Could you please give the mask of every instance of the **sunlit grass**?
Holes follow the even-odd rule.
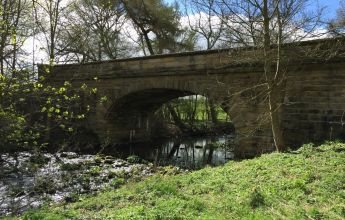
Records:
[[[345,144],[330,142],[318,147],[306,145],[297,151],[289,153],[270,153],[254,159],[237,162],[230,162],[221,167],[213,168],[209,167],[195,172],[174,176],[156,175],[144,181],[136,183],[130,183],[119,189],[102,193],[96,196],[84,197],[79,202],[48,207],[26,213],[22,218],[27,219],[164,219],[345,219]]]

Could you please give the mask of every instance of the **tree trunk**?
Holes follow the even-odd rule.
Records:
[[[175,110],[171,104],[169,103],[167,103],[167,107],[175,123],[180,129],[186,131],[184,130],[188,130],[186,126],[178,116],[175,111]]]
[[[264,27],[264,69],[268,92],[268,98],[269,112],[271,123],[271,128],[273,136],[275,146],[277,151],[283,151],[285,146],[284,142],[282,129],[281,126],[280,113],[279,109],[281,104],[280,101],[283,97],[282,96],[283,94],[281,86],[281,74],[279,71],[279,61],[277,64],[277,68],[274,74],[272,70],[272,63],[273,65],[272,59],[273,59],[271,47],[270,28],[270,19],[268,7],[268,0],[263,0],[264,5],[263,7]],[[278,52],[278,56],[276,58],[278,62],[280,58],[280,54]]]
[[[211,99],[209,99],[210,113],[211,119],[213,124],[218,124],[217,114],[216,107],[214,103]]]

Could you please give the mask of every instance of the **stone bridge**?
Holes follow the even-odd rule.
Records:
[[[150,135],[153,114],[162,104],[178,97],[194,94],[206,96],[222,106],[229,116],[235,127],[235,131],[238,138],[237,153],[243,155],[253,155],[274,150],[268,113],[267,96],[261,51],[254,48],[231,49],[193,52],[114,60],[101,62],[78,64],[57,65],[52,68],[48,75],[48,82],[58,84],[67,80],[76,85],[86,84],[98,88],[98,97],[107,96],[108,101],[104,103],[94,100],[92,110],[86,126],[90,128],[98,135],[101,140],[122,141],[127,140],[131,137],[138,140]],[[286,77],[284,102],[279,110],[286,143],[290,146],[344,137],[344,131],[343,127],[345,107],[345,60],[338,48],[344,48],[343,40],[330,40],[314,41],[284,45],[281,71],[285,72]]]

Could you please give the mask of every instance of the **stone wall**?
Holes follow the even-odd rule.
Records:
[[[282,119],[284,122],[285,136],[288,144],[295,146],[303,143],[314,142],[320,142],[325,140],[344,139],[345,135],[344,125],[345,119],[345,66],[343,62],[337,63],[327,63],[315,65],[306,65],[298,70],[289,74],[289,78],[286,86],[287,92],[285,99],[284,113]]]

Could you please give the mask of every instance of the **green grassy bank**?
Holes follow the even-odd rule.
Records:
[[[327,143],[318,147],[306,145],[296,152],[267,154],[254,159],[228,163],[224,166],[215,168],[207,168],[191,173],[173,176],[169,175],[157,175],[143,181],[135,183],[129,183],[119,189],[102,193],[96,196],[81,198],[79,202],[68,204],[63,204],[31,211],[21,217],[25,219],[345,219],[345,144],[339,143]]]

